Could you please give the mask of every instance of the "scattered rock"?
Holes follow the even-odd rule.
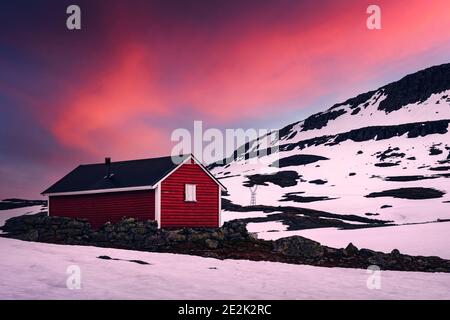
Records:
[[[444,152],[435,146],[437,145],[434,145],[429,148],[429,155],[434,156],[434,155],[438,155],[443,153]]]
[[[150,265],[150,263],[140,260],[127,260],[127,261],[135,263],[142,265]]]
[[[283,238],[279,239],[274,242],[274,251],[282,254],[288,256],[298,257],[311,258],[321,257],[324,253],[324,248],[318,242],[299,236],[290,236],[292,237]]]
[[[150,265],[150,263],[140,260],[128,260],[124,259],[112,258],[108,256],[104,255],[100,255],[102,256],[98,256],[97,258],[105,260],[125,261],[130,262],[131,262],[143,265]]]
[[[215,249],[219,246],[219,242],[216,240],[210,239],[206,239],[205,242],[206,246],[211,249]]]
[[[28,231],[25,235],[25,239],[26,239],[30,241],[38,241],[39,239],[39,232],[36,230],[32,230]]]
[[[347,256],[351,256],[354,255],[358,253],[359,249],[351,243],[349,243],[347,247],[344,250],[344,254],[349,255]]]
[[[178,230],[174,230],[174,231],[171,230],[167,232],[167,239],[170,241],[178,242],[181,241],[186,241],[187,238],[185,234],[182,234],[182,231]],[[196,241],[194,240],[199,240],[202,238],[196,239],[195,239],[192,237],[191,236],[191,240]]]
[[[310,180],[309,183],[320,185],[326,184],[329,181],[320,179],[316,179],[314,180]]]
[[[377,158],[381,161],[383,161],[389,158],[402,158],[406,155],[404,153],[396,152],[400,150],[398,147],[393,148],[389,147],[388,149],[382,152],[377,152],[376,154],[376,158]]]
[[[105,260],[112,260],[112,258],[108,256],[104,255],[100,256],[97,257],[97,258]]]

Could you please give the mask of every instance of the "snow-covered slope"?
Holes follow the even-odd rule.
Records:
[[[47,209],[46,208],[46,207],[38,205],[36,206],[32,206],[19,208],[15,209],[5,210],[0,210],[0,226],[4,225],[5,221],[13,217],[30,214],[34,214]],[[2,233],[1,229],[0,233]]]
[[[237,158],[229,164],[211,166],[212,171],[228,189],[227,199],[237,205],[248,206],[251,198],[250,186],[258,185],[256,193],[256,204],[271,206],[291,206],[393,221],[398,224],[409,223],[418,223],[450,218],[450,63],[423,70],[371,92],[362,94],[305,119],[287,126],[274,133],[269,137],[279,136],[274,142],[266,136],[237,150]],[[257,163],[252,155],[276,144],[279,148],[279,152],[260,156]]]

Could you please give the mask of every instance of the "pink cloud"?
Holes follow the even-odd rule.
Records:
[[[444,0],[426,4],[422,1],[410,1],[407,5],[390,1],[379,1],[382,11],[382,30],[370,31],[366,28],[366,5],[360,2],[351,2],[326,8],[322,15],[308,18],[308,25],[301,20],[281,21],[272,18],[270,25],[258,15],[237,17],[230,26],[221,28],[211,36],[211,31],[200,29],[195,25],[176,26],[168,32],[169,38],[135,29],[134,25],[114,28],[114,51],[106,55],[101,68],[94,68],[80,76],[81,81],[73,83],[65,99],[52,109],[62,109],[43,116],[52,119],[50,129],[60,143],[96,155],[108,152],[122,155],[138,153],[154,140],[159,142],[153,152],[167,152],[169,147],[170,118],[195,117],[229,125],[247,119],[261,119],[272,113],[288,112],[294,108],[301,108],[322,95],[343,91],[382,74],[385,67],[394,64],[400,64],[402,60],[449,43],[450,33],[438,31],[450,30],[449,2]],[[149,117],[166,121],[163,126],[139,120]],[[301,10],[294,5],[291,10]]]

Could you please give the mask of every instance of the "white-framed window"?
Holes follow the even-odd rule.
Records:
[[[196,185],[192,184],[185,184],[185,201],[190,202],[195,202],[196,200]]]

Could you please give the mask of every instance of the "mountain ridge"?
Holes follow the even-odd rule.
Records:
[[[447,180],[450,176],[450,63],[424,69],[374,90],[366,92],[336,104],[322,112],[310,116],[303,120],[295,122],[241,146],[221,164],[213,164],[208,167],[228,189],[227,201],[235,206],[247,206],[250,196],[249,186],[256,181],[264,181],[258,185],[257,205],[283,208],[296,207],[342,214],[365,216],[375,215],[382,220],[398,223],[416,223],[446,219],[450,218],[450,186]],[[255,157],[262,159],[252,163],[248,160]],[[381,195],[378,197],[366,197],[371,194]],[[328,159],[317,162],[313,159]],[[417,197],[417,192],[424,194]],[[251,207],[245,210],[251,212]]]
[[[328,120],[333,120],[343,114],[343,112],[337,112],[334,110],[345,105],[350,105],[352,110],[357,110],[358,106],[363,104],[379,91],[387,94],[388,98],[380,102],[379,111],[383,110],[387,113],[394,111],[410,103],[418,102],[422,102],[429,98],[434,93],[438,93],[450,89],[450,63],[447,63],[430,67],[407,75],[396,81],[392,82],[377,89],[365,92],[357,95],[342,102],[337,103],[324,111],[316,113],[300,121],[295,122],[284,127],[278,131],[286,131],[290,127],[302,121],[314,123],[328,122]],[[407,94],[411,92],[408,88],[410,88],[411,84],[415,84],[413,94],[401,95],[395,94],[400,89],[403,93],[407,87]],[[431,80],[434,79],[433,83],[437,82],[439,85],[428,87],[426,80]],[[328,113],[331,115],[323,118],[319,116]],[[307,130],[314,125],[307,125]],[[388,97],[394,94],[394,99]],[[408,97],[402,101],[402,97]],[[318,119],[315,121],[312,119]]]

